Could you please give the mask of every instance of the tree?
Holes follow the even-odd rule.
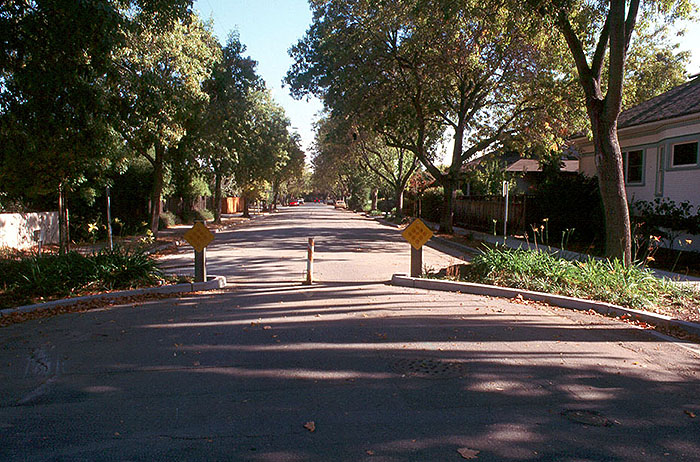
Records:
[[[209,76],[214,64],[219,58],[219,48],[209,29],[194,14],[183,20],[177,19],[158,26],[159,15],[140,14],[138,27],[128,33],[126,46],[120,50],[116,58],[119,71],[118,94],[121,107],[120,132],[134,151],[148,160],[153,165],[153,185],[150,208],[150,229],[157,236],[158,229],[164,169],[185,133],[186,123],[192,116],[193,111],[203,110],[208,97],[201,86]]]
[[[539,45],[543,42],[528,26],[530,21],[527,16],[505,5],[486,5],[473,1],[359,1],[351,3],[331,0],[313,2],[314,21],[306,36],[290,51],[296,62],[286,77],[294,95],[299,96],[309,92],[318,95],[331,110],[355,116],[386,137],[390,146],[412,151],[428,171],[445,189],[447,202],[441,224],[442,231],[451,232],[455,194],[464,161],[491,148],[537,107],[536,81],[549,76],[538,74]],[[445,172],[434,161],[434,152],[447,129],[453,141],[452,160]]]
[[[158,14],[160,18],[167,19],[182,16],[188,9],[190,2],[186,0],[98,0],[77,2],[70,0],[7,0],[0,3],[0,146],[0,189],[25,197],[35,198],[59,192],[59,212],[61,234],[65,235],[65,190],[84,181],[86,170],[107,172],[111,155],[121,155],[118,136],[112,129],[114,112],[109,103],[110,82],[112,75],[112,53],[123,45],[124,34],[133,24],[132,20],[135,14]]]
[[[610,257],[619,258],[626,266],[632,263],[632,243],[628,205],[624,181],[622,157],[617,132],[617,121],[623,105],[623,92],[626,63],[640,9],[640,0],[582,1],[550,1],[530,0],[540,13],[552,20],[565,39],[576,66],[579,82],[583,91],[592,133],[599,184],[605,215],[606,254]],[[659,12],[667,14],[667,18],[689,14],[690,2],[682,0],[678,1],[648,2],[644,5],[649,16]],[[604,74],[606,60],[608,70]]]
[[[194,135],[200,143],[202,158],[210,168],[214,178],[215,222],[221,223],[221,203],[224,180],[233,174],[236,162],[236,154],[246,147],[244,139],[245,128],[250,111],[250,92],[263,88],[263,82],[256,73],[256,61],[242,55],[246,50],[237,33],[233,32],[229,35],[226,45],[222,50],[222,59],[215,66],[211,76],[203,85],[209,97],[209,101],[198,131]]]
[[[389,146],[387,142],[382,137],[365,133],[356,136],[356,143],[360,153],[362,166],[382,179],[393,191],[395,200],[396,214],[399,218],[403,216],[403,203],[404,193],[409,180],[419,165],[418,160],[414,153],[406,149]]]

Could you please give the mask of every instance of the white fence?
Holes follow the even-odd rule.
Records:
[[[0,247],[8,247],[18,249],[22,249],[37,245],[39,240],[45,243],[57,244],[59,241],[59,227],[58,212],[41,212],[37,213],[6,213],[0,214]]]

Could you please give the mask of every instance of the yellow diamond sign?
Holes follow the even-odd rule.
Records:
[[[184,239],[191,245],[192,245],[197,252],[201,252],[214,238],[214,234],[201,222],[196,222],[193,227],[184,234]]]
[[[420,219],[416,219],[400,234],[417,250],[421,248],[433,235],[433,233]]]

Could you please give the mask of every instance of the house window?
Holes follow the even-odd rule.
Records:
[[[625,178],[625,182],[629,184],[637,184],[642,183],[643,175],[643,150],[636,150],[623,153],[624,168]]]
[[[673,167],[680,166],[684,166],[697,165],[698,161],[698,142],[689,142],[687,143],[681,143],[673,145],[672,160],[671,164]]]

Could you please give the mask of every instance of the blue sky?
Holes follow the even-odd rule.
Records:
[[[241,42],[247,46],[247,54],[258,61],[258,72],[264,78],[276,101],[284,107],[292,124],[301,136],[308,159],[309,147],[313,140],[313,123],[322,106],[317,99],[296,101],[291,98],[287,88],[282,88],[281,82],[293,62],[286,51],[304,35],[311,21],[311,14],[307,0],[196,0],[194,6],[203,19],[214,19],[214,31],[221,43],[225,44],[229,32],[235,29],[239,31]],[[700,73],[700,24],[695,24],[688,27],[680,48],[692,51],[693,57],[688,71],[692,74]],[[700,5],[700,0],[695,1]]]
[[[247,46],[246,53],[258,62],[258,73],[264,78],[276,101],[284,107],[292,124],[302,137],[303,145],[307,150],[313,139],[313,123],[316,118],[316,113],[322,109],[322,103],[316,99],[296,101],[289,96],[288,88],[282,88],[281,82],[293,62],[286,51],[303,36],[311,22],[311,13],[306,0],[196,0],[194,6],[204,20],[214,18],[214,31],[221,43],[225,44],[229,32],[235,29],[239,30],[241,42]]]

